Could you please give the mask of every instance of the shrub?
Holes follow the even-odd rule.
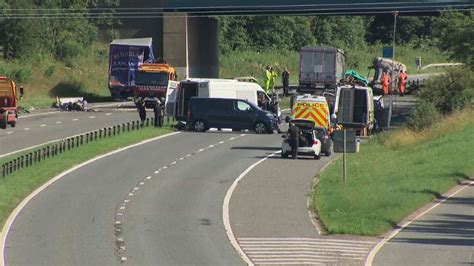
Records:
[[[469,105],[474,98],[474,72],[464,69],[453,69],[455,70],[450,70],[444,75],[435,77],[428,82],[427,86],[420,91],[418,99],[423,102],[431,102],[441,114],[448,114],[456,110],[460,110]]]
[[[53,76],[52,75],[55,73],[56,69],[56,66],[55,65],[51,65],[48,67],[47,68],[44,73],[45,76],[49,78]]]
[[[435,123],[440,119],[440,115],[437,109],[433,103],[427,101],[423,101],[417,104],[411,112],[407,122],[407,126],[411,129],[416,131],[420,131],[424,129],[429,127]]]
[[[83,54],[83,47],[77,42],[73,40],[66,40],[66,41],[62,43],[57,46],[56,55],[57,58],[64,61],[70,60],[82,54]]]

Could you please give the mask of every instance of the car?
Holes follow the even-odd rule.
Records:
[[[326,129],[327,128],[315,126],[317,127],[313,128],[315,129],[317,138],[321,141],[321,153],[322,153],[326,156],[330,156],[332,151],[332,141]]]
[[[274,130],[278,130],[277,116],[272,113],[261,109],[253,103],[246,100],[239,99],[221,98],[191,97],[189,101],[188,113],[186,123],[188,128],[198,132],[202,132],[206,131],[210,128],[230,128],[234,131],[238,131],[244,129],[253,130],[258,134],[273,133]]]
[[[301,130],[302,135],[301,135],[297,151],[297,155],[306,155],[313,156],[316,160],[320,159],[321,149],[321,141],[317,137],[317,131],[315,130],[314,121],[309,120],[305,119],[293,119],[288,122],[293,123]],[[289,139],[287,135],[283,135],[282,138],[283,138],[281,156],[283,158],[287,158],[291,153],[291,147],[289,143]]]

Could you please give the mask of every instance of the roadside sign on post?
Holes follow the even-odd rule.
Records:
[[[393,47],[383,47],[382,52],[383,58],[388,58],[393,59],[394,55]]]
[[[421,61],[421,57],[416,57],[415,60],[415,62],[417,69],[421,69],[422,66],[421,63],[422,65]]]
[[[335,153],[343,153],[344,151],[344,144],[346,144],[346,153],[355,153],[356,151],[356,130],[347,129],[345,130],[338,130],[334,131],[333,136],[333,144],[334,144],[333,148]],[[344,142],[344,139],[344,131],[346,131],[346,138]]]

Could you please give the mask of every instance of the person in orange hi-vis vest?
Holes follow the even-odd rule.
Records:
[[[382,75],[383,94],[386,95],[389,93],[389,89],[390,79],[388,73],[384,72]]]
[[[406,86],[407,74],[402,70],[401,70],[398,79],[399,77],[399,83],[398,81],[399,87],[399,92],[401,96],[404,96],[405,94]]]

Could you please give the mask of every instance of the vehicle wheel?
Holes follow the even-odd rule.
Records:
[[[288,153],[286,152],[282,152],[281,155],[282,158],[288,158]]]
[[[318,154],[319,155],[314,155],[314,159],[319,160],[320,159],[320,155]]]
[[[331,150],[330,150],[326,152],[325,155],[325,156],[329,157],[331,154]]]
[[[264,123],[260,122],[257,122],[254,127],[255,132],[258,134],[264,134],[268,131]]]
[[[206,126],[205,122],[201,120],[198,120],[194,122],[194,130],[197,132],[205,132],[206,130]]]

